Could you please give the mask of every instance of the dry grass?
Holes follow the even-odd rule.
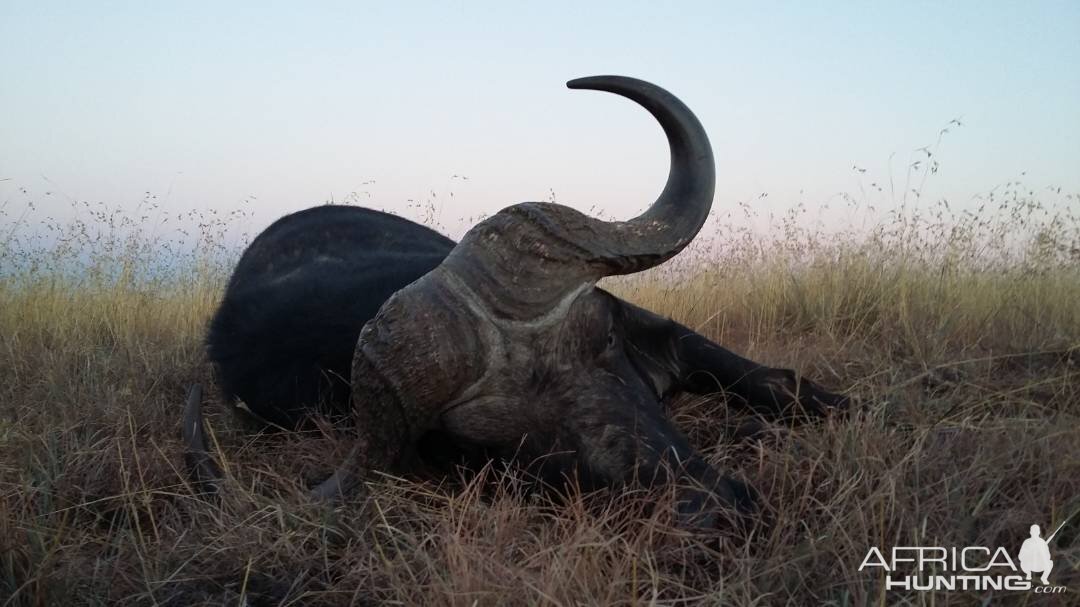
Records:
[[[303,495],[304,484],[325,475],[348,442],[332,435],[253,437],[234,424],[221,403],[208,403],[209,420],[229,478],[227,495],[218,504],[200,501],[184,481],[178,425],[184,389],[193,382],[211,383],[199,343],[221,288],[227,256],[207,255],[230,219],[203,221],[199,247],[164,268],[149,261],[171,245],[138,227],[158,219],[101,212],[39,241],[12,230],[0,261],[0,605],[77,604],[395,604],[418,605],[873,604],[1080,603],[1080,526],[1071,523],[1055,538],[1053,583],[1068,586],[1067,594],[1041,598],[1030,593],[885,593],[880,573],[857,570],[870,546],[1004,546],[1014,555],[1032,523],[1056,524],[1080,507],[1080,245],[1075,196],[1064,196],[1065,212],[1042,207],[1020,188],[1009,186],[982,215],[901,212],[875,231],[823,234],[790,215],[770,238],[723,231],[675,267],[609,284],[623,296],[686,323],[733,349],[770,364],[794,367],[860,399],[865,409],[848,419],[795,428],[767,426],[752,439],[732,439],[733,429],[747,422],[727,409],[721,396],[687,399],[676,408],[676,421],[719,468],[751,481],[762,495],[765,522],[740,537],[695,537],[672,528],[664,491],[549,496],[525,492],[514,471],[498,467],[452,477],[378,478],[370,500],[332,505],[313,504]]]

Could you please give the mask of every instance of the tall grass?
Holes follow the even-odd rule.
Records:
[[[495,463],[480,472],[377,479],[371,499],[332,505],[310,503],[304,484],[324,476],[350,445],[336,434],[251,436],[225,415],[222,402],[207,405],[214,442],[226,467],[230,488],[218,504],[198,500],[184,479],[178,427],[183,391],[192,382],[212,383],[200,342],[238,248],[226,244],[246,212],[188,218],[188,234],[169,230],[174,221],[152,196],[132,214],[79,203],[74,221],[60,222],[2,208],[9,230],[0,245],[0,605],[63,604],[729,604],[733,605],[1075,603],[1080,584],[1077,524],[1067,525],[1055,540],[1053,581],[1069,593],[1050,597],[1015,592],[949,593],[885,592],[880,573],[857,569],[870,546],[1004,546],[1014,555],[1032,523],[1057,525],[1080,504],[1080,220],[1076,195],[1009,184],[988,194],[978,211],[954,212],[943,202],[917,208],[913,193],[871,228],[840,229],[815,223],[797,206],[761,234],[725,221],[672,265],[604,284],[622,296],[687,324],[732,349],[771,365],[792,367],[858,399],[863,407],[848,418],[792,429],[729,411],[721,395],[683,399],[672,411],[676,421],[716,466],[752,483],[762,496],[762,523],[740,537],[711,537],[684,533],[671,526],[668,492],[633,490],[554,496],[527,492],[514,471]]]

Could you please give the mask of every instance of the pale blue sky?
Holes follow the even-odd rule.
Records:
[[[525,200],[547,199],[551,189],[564,204],[626,218],[645,207],[662,186],[668,157],[661,134],[649,116],[631,103],[609,95],[564,89],[566,79],[610,72],[646,78],[676,93],[698,114],[711,136],[719,168],[717,210],[769,193],[769,199],[754,202],[767,211],[801,198],[811,204],[859,187],[851,165],[866,167],[880,181],[892,170],[900,179],[913,149],[931,142],[951,118],[962,118],[964,127],[946,136],[934,192],[958,204],[1026,170],[1029,184],[1080,191],[1080,2],[817,3],[561,2],[198,3],[112,2],[58,3],[1,1],[0,8],[0,165],[0,203],[22,186],[42,205],[60,204],[42,195],[50,189],[80,200],[134,205],[146,190],[167,196],[170,209],[228,209],[254,195],[261,225],[283,213],[356,191],[370,193],[369,204],[415,216],[405,201],[437,195],[442,221],[460,236],[455,220]]]

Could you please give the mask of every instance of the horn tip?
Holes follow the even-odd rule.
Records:
[[[605,75],[598,75],[594,76],[590,76],[577,78],[570,80],[566,83],[567,88],[572,89],[596,89],[600,84],[609,83],[614,80],[630,80],[629,78],[621,76]]]

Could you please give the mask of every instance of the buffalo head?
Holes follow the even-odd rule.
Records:
[[[664,128],[671,150],[671,170],[663,193],[643,215],[625,222],[604,222],[551,202],[512,205],[472,228],[438,268],[392,296],[362,331],[352,363],[353,404],[361,424],[380,431],[364,433],[369,444],[362,466],[393,466],[421,433],[438,425],[453,438],[510,454],[561,459],[589,485],[609,485],[634,480],[648,480],[672,472],[688,482],[683,512],[694,516],[717,502],[734,504],[737,491],[698,457],[665,416],[656,388],[635,364],[621,327],[620,304],[594,285],[601,277],[645,270],[674,256],[694,238],[711,210],[715,179],[713,155],[704,128],[685,105],[668,92],[643,81],[607,75],[570,81],[568,87],[609,91],[634,100],[649,110]],[[319,489],[328,492],[340,490],[339,476]],[[545,464],[560,469],[558,461]]]

